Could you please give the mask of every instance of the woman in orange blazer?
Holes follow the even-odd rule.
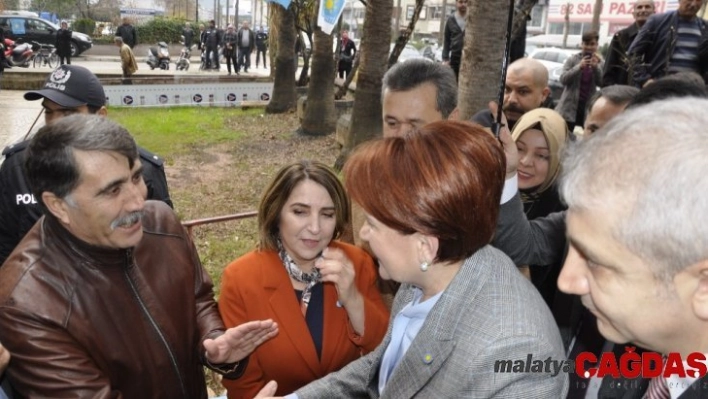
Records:
[[[222,380],[230,398],[252,398],[270,379],[278,382],[278,395],[287,394],[342,367],[376,348],[386,332],[389,316],[376,285],[376,271],[372,258],[360,248],[333,240],[339,236],[349,222],[350,202],[337,176],[326,165],[316,162],[302,161],[287,166],[280,170],[265,192],[259,207],[258,219],[260,239],[259,249],[246,254],[228,265],[223,274],[219,309],[226,326],[234,326],[250,320],[272,319],[279,324],[279,334],[256,349],[251,356],[244,375],[236,380]]]

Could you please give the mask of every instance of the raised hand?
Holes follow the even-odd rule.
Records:
[[[214,339],[206,339],[203,343],[206,353],[207,360],[213,364],[233,363],[241,360],[251,353],[261,344],[277,335],[278,331],[277,323],[270,320],[248,322],[226,330],[224,334]]]

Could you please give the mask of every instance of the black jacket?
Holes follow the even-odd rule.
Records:
[[[42,215],[42,211],[37,201],[34,197],[24,174],[24,152],[30,141],[26,141],[6,147],[1,153],[5,156],[5,160],[0,167],[0,266],[24,236]],[[162,201],[173,207],[169,194],[162,159],[146,150],[139,147],[139,152],[143,168],[143,176],[148,190],[147,198]]]
[[[260,31],[261,32],[257,32],[255,36],[256,44],[258,50],[266,50],[268,46],[268,34],[264,32]]]
[[[618,84],[623,85],[633,85],[632,79],[633,71],[630,71],[631,64],[628,60],[627,56],[627,52],[630,46],[636,37],[639,31],[639,26],[635,23],[628,27],[619,31],[614,34],[610,44],[604,66],[602,81],[602,87]]]
[[[628,51],[634,63],[634,83],[641,87],[648,79],[656,79],[666,75],[668,71],[670,59],[673,53],[677,38],[678,15],[677,10],[660,14],[654,15],[649,18],[638,34]],[[705,21],[697,17],[702,36],[698,49],[698,62],[699,72],[705,81],[708,70],[708,32]]]
[[[204,47],[211,48],[215,48],[221,43],[222,39],[222,34],[217,28],[213,28],[209,27],[201,34],[201,41]]]
[[[194,30],[190,27],[191,28],[184,28],[182,32],[182,36],[184,37],[184,45],[189,49],[191,49],[191,47],[194,41],[195,34]]]
[[[355,56],[357,51],[356,46],[352,39],[347,39],[346,45],[342,39],[340,49],[340,62],[351,64],[353,63],[354,56]]]
[[[442,55],[443,61],[448,61],[454,65],[459,65],[461,60],[461,55],[463,47],[465,31],[458,25],[454,14],[449,16],[446,22],[444,30],[444,37]]]
[[[58,56],[65,57],[71,55],[71,46],[72,30],[68,29],[59,29],[56,33],[56,52]]]
[[[137,43],[137,34],[135,29],[132,25],[128,24],[124,24],[119,26],[117,30],[115,35],[121,37],[124,43],[128,45],[131,49],[134,48]]]

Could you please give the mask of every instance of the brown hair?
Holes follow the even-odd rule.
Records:
[[[402,137],[391,137],[364,144],[354,152],[344,168],[346,188],[353,201],[361,205],[364,210],[385,225],[404,234],[420,233],[437,237],[440,243],[435,261],[450,262],[463,260],[491,241],[496,225],[505,172],[505,158],[502,148],[492,135],[476,124],[448,120],[429,124]]]
[[[277,250],[277,241],[279,237],[279,231],[280,215],[282,210],[296,186],[304,180],[310,180],[324,187],[332,199],[335,208],[336,222],[333,239],[339,237],[350,220],[350,202],[342,185],[335,173],[327,165],[315,161],[304,160],[284,166],[280,169],[264,192],[258,210],[259,250]]]

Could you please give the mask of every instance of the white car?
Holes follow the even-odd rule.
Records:
[[[428,59],[421,54],[414,46],[410,44],[406,44],[400,54],[398,58],[398,62],[403,62],[409,59],[419,58],[423,58]],[[393,50],[395,46],[395,43],[391,43],[389,53],[390,54]]]
[[[545,48],[535,48],[529,57],[537,60],[543,64],[547,69],[549,74],[549,86],[551,90],[551,95],[554,100],[558,100],[563,90],[563,86],[559,80],[563,70],[564,63],[570,56],[579,52],[579,49],[565,49],[553,47],[549,47]]]

